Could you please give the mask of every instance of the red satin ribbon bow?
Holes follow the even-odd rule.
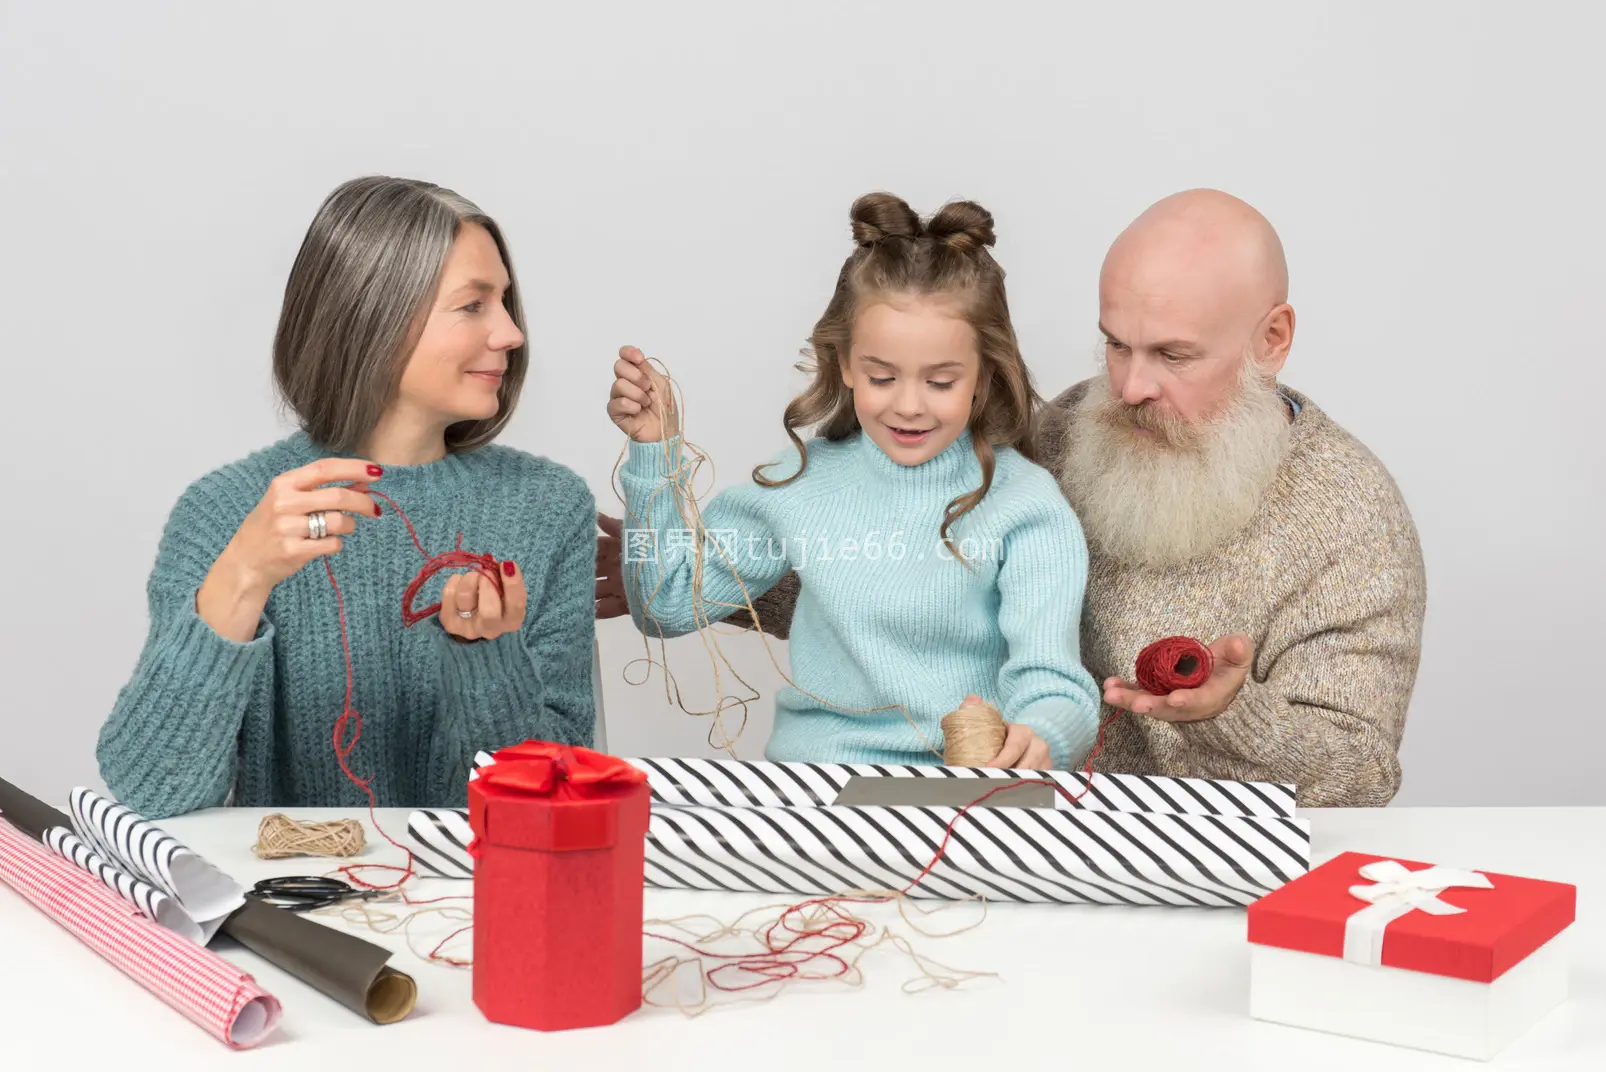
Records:
[[[641,784],[647,781],[646,773],[625,760],[584,748],[537,741],[528,741],[494,752],[492,764],[478,771],[477,778],[482,788],[517,794],[572,800],[586,798],[590,787]],[[480,847],[477,835],[466,848],[471,857],[478,858]]]
[[[499,750],[493,754],[493,764],[478,771],[478,777],[483,787],[541,796],[562,795],[568,797],[585,797],[584,787],[599,785],[617,785],[640,784],[647,780],[646,773],[624,760],[585,748],[535,741],[527,742]]]

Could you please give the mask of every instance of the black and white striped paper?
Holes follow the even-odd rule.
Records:
[[[1092,811],[1278,818],[1294,818],[1294,787],[1278,784],[1097,773],[1089,780],[1081,772],[996,770],[942,766],[749,762],[663,758],[628,760],[647,773],[655,804],[731,807],[810,807],[830,805],[853,777],[1012,779],[1052,780],[1078,799],[1054,795],[1055,808]],[[481,752],[476,761],[478,766],[488,765],[490,757]]]
[[[80,786],[71,792],[69,804],[72,821],[79,837],[98,854],[132,876],[155,887],[172,899],[201,934],[203,944],[208,943],[227,916],[244,903],[244,891],[234,880],[162,830],[128,808]]]
[[[1310,869],[1310,823],[1295,818],[1293,787],[1258,783],[1098,774],[1076,802],[1056,797],[1056,808],[974,808],[957,821],[942,859],[908,892],[915,897],[951,899],[982,895],[991,900],[1215,907],[1246,905]],[[945,830],[961,809],[943,807],[834,805],[835,796],[854,776],[1017,779],[1046,773],[940,767],[780,763],[690,759],[631,759],[648,777],[654,806],[646,843],[646,883],[667,888],[764,892],[813,896],[855,889],[901,889],[915,880],[936,855]],[[441,875],[471,877],[474,864],[465,849],[471,832],[463,811],[415,811],[409,829],[420,863]],[[1045,772],[1077,795],[1086,784],[1078,772]]]
[[[453,878],[472,878],[473,861],[466,850],[473,836],[466,811],[421,809],[412,812],[409,817],[407,837],[416,862],[437,876]]]
[[[96,878],[152,921],[195,942],[204,944],[203,930],[169,896],[149,883],[109,863],[82,840],[64,827],[54,827],[44,832],[44,843],[60,856]]]

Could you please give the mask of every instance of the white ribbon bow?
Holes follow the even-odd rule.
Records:
[[[1385,860],[1366,864],[1359,869],[1360,875],[1375,884],[1367,886],[1357,885],[1349,887],[1350,895],[1369,903],[1366,907],[1348,917],[1345,928],[1343,957],[1346,961],[1369,965],[1380,965],[1385,930],[1389,923],[1417,909],[1436,915],[1460,914],[1466,910],[1439,899],[1437,893],[1450,887],[1493,888],[1493,884],[1483,873],[1436,866],[1413,872],[1397,861]]]

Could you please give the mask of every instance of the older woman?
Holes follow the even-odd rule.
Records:
[[[379,806],[461,804],[472,753],[533,738],[590,745],[593,726],[594,501],[581,477],[554,462],[490,443],[511,416],[528,366],[522,310],[505,240],[495,222],[461,196],[428,183],[383,177],[346,182],[326,199],[305,237],[288,282],[274,350],[274,372],[282,396],[300,420],[300,431],[192,483],[171,513],[148,585],[150,630],[141,658],[99,737],[102,776],[120,801],[158,818],[223,803],[262,806],[340,806],[368,802],[356,779],[368,780]],[[431,578],[412,604],[441,604],[438,616],[405,626],[402,595],[430,556],[457,548],[495,557],[491,570],[445,570]],[[348,700],[362,732],[343,769],[333,736]],[[355,719],[341,727],[349,745]]]

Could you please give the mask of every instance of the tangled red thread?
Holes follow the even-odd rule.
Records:
[[[839,951],[863,938],[872,926],[842,906],[883,903],[889,893],[907,897],[935,868],[946,852],[956,824],[971,810],[997,794],[1029,786],[1047,784],[1059,795],[1073,801],[1078,798],[1059,784],[1032,779],[1007,780],[959,809],[946,825],[935,854],[916,877],[897,890],[873,895],[835,895],[813,898],[790,905],[758,934],[764,946],[763,951],[722,953],[673,936],[644,931],[645,935],[686,948],[700,957],[722,962],[702,973],[710,986],[720,991],[735,992],[750,990],[776,983],[837,979],[851,972],[855,964]],[[829,967],[810,971],[807,966],[816,961],[824,961]],[[811,910],[818,910],[825,920],[810,920]]]
[[[336,869],[354,884],[376,890],[397,890],[416,874],[414,852],[388,834],[378,822],[375,812],[377,800],[371,788],[372,778],[358,778],[346,762],[362,736],[362,717],[352,705],[354,682],[351,651],[342,593],[334,574],[330,556],[324,556],[323,562],[336,598],[346,670],[346,689],[342,712],[333,727],[333,748],[342,772],[367,795],[369,803],[370,822],[385,840],[406,854],[407,866],[403,868],[380,864],[353,864]],[[402,595],[402,615],[404,626],[410,627],[433,616],[442,608],[439,601],[426,608],[415,610],[412,605],[423,586],[432,576],[444,569],[468,567],[491,579],[499,595],[505,594],[498,560],[490,555],[462,551],[462,533],[453,551],[431,557],[423,546],[405,512],[385,494],[370,488],[369,493],[384,500],[401,517],[416,548],[427,561]],[[403,873],[393,884],[369,883],[355,873],[359,870],[372,868]],[[433,949],[429,958],[465,967],[470,962],[438,954],[439,950],[459,932],[454,932]],[[420,905],[461,898],[453,897],[415,899],[403,894],[402,901],[409,905]]]
[[[879,902],[878,897],[826,896],[791,905],[760,933],[764,948],[761,952],[721,953],[672,936],[647,933],[720,963],[703,973],[710,986],[721,991],[744,991],[782,982],[838,978],[848,973],[854,965],[839,951],[863,938],[870,926],[841,906]],[[1205,684],[1214,669],[1214,657],[1208,648],[1192,637],[1171,636],[1151,643],[1140,652],[1135,667],[1137,682],[1145,691],[1157,696]],[[896,892],[905,896],[932,872],[945,853],[956,823],[971,810],[995,794],[1042,782],[1035,780],[1007,781],[957,811],[947,825],[936,852],[917,877]],[[1082,790],[1074,794],[1060,785],[1051,783],[1055,792],[1069,801],[1078,801],[1092,785],[1092,762],[1102,749],[1105,728],[1121,714],[1119,710],[1100,726],[1097,743],[1087,759]],[[809,920],[810,909],[820,911],[824,920]],[[809,970],[815,961],[825,961],[825,967]]]

